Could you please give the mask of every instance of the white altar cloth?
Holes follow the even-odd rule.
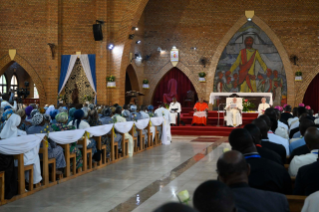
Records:
[[[272,105],[273,105],[273,94],[268,92],[267,93],[259,92],[225,92],[212,92],[210,95],[209,102],[210,104],[214,104],[214,100],[218,98],[219,97],[228,97],[233,94],[235,94],[241,97],[264,97],[269,98],[269,104]]]

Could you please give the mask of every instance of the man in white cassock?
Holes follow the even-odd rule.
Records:
[[[236,97],[231,100],[233,101],[228,102],[225,109],[226,111],[226,118],[227,126],[230,126],[235,127],[241,125],[242,125],[242,119],[241,112],[243,108],[242,107],[242,103],[237,101],[237,99]]]
[[[261,102],[258,107],[258,116],[259,116],[263,115],[266,109],[271,107],[270,106],[267,102],[266,104],[266,98],[263,97],[261,100]]]
[[[161,104],[158,109],[156,109],[154,113],[155,113],[157,117],[163,117],[164,119],[163,125],[162,134],[161,138],[162,144],[167,145],[171,143],[171,127],[170,125],[171,119],[169,110],[168,110]]]
[[[179,102],[178,103],[175,97],[173,98],[173,102],[171,102],[169,107],[170,115],[171,119],[170,124],[179,125],[180,114],[182,110],[181,111],[181,106]]]

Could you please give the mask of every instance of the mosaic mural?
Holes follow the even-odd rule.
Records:
[[[214,92],[269,92],[273,93],[274,105],[284,105],[287,101],[287,85],[286,76],[283,64],[277,49],[269,38],[257,25],[252,22],[248,22],[244,25],[243,25],[231,39],[225,48],[218,63],[215,75]]]

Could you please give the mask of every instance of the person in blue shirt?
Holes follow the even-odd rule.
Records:
[[[291,152],[295,149],[306,144],[304,139],[304,135],[306,131],[309,127],[315,126],[314,122],[306,117],[305,117],[300,120],[299,130],[302,137],[301,139],[294,141],[289,145],[290,152]]]

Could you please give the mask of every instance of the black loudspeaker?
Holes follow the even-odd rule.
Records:
[[[94,37],[95,41],[99,41],[103,40],[102,25],[100,24],[95,24],[93,25],[93,29]]]

